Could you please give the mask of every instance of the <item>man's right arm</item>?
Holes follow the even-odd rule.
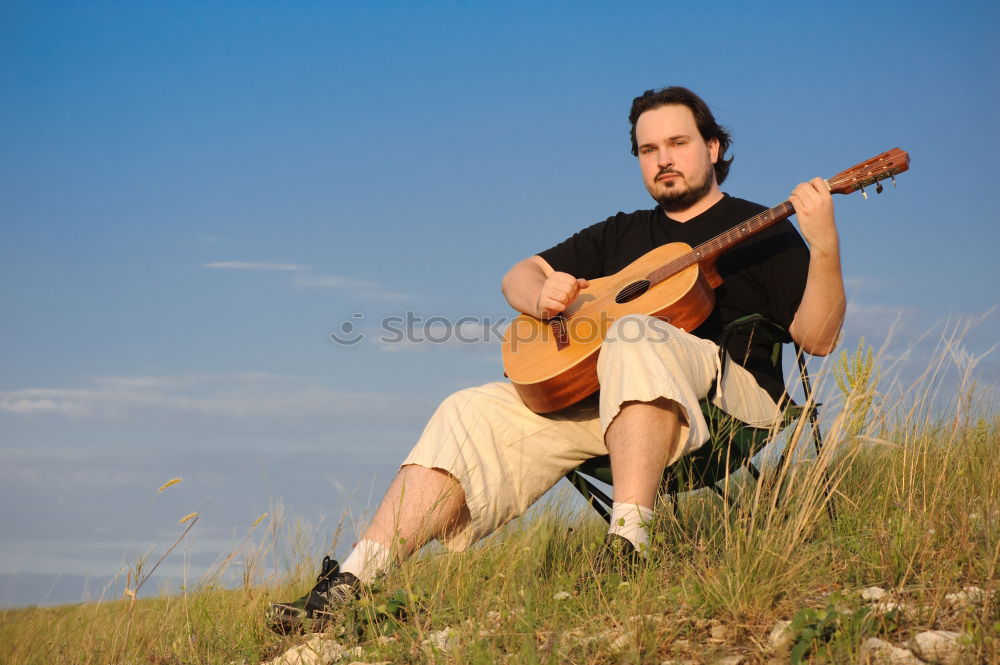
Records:
[[[575,300],[580,290],[588,286],[587,280],[554,270],[542,257],[536,255],[517,262],[502,279],[502,292],[509,304],[517,311],[542,319],[547,319],[565,310],[567,306]]]

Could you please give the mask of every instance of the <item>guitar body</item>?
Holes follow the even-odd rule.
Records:
[[[546,321],[522,314],[516,317],[505,333],[502,350],[505,373],[515,386],[524,403],[536,413],[549,413],[569,406],[598,390],[597,363],[604,337],[614,322],[628,315],[643,314],[660,318],[681,329],[692,331],[709,316],[715,303],[714,290],[722,281],[715,268],[715,259],[729,248],[794,213],[792,204],[786,201],[736,225],[723,233],[693,248],[683,243],[666,244],[648,252],[615,275],[589,280],[589,286],[558,316]],[[890,178],[895,185],[895,175],[909,169],[909,155],[904,151],[894,148],[838,174],[825,182],[832,193],[847,194],[859,190],[868,198],[863,188],[874,184],[876,193],[883,191],[882,180]]]
[[[546,321],[522,314],[513,321],[505,333],[502,350],[505,371],[528,408],[538,413],[547,413],[565,408],[599,390],[596,367],[601,345],[608,330],[616,320],[632,314],[643,314],[660,318],[679,328],[691,331],[707,318],[714,305],[714,293],[709,276],[715,272],[697,263],[654,285],[627,302],[615,302],[632,285],[639,284],[658,267],[674,259],[691,253],[691,247],[683,243],[671,243],[659,247],[644,255],[616,274],[592,280],[560,317]]]

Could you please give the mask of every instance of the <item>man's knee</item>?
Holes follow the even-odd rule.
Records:
[[[648,364],[655,356],[661,363],[669,361],[672,355],[669,350],[676,347],[671,342],[677,340],[686,333],[655,317],[640,315],[629,315],[618,320],[611,326],[605,339],[598,362],[598,374],[603,380],[605,372],[620,372],[622,367],[635,363]]]
[[[439,407],[439,412],[455,415],[468,412],[472,408],[477,412],[482,412],[485,406],[489,401],[489,397],[476,388],[466,388],[457,391],[446,397],[441,403]]]
[[[622,404],[619,418],[623,415],[628,418],[636,414],[637,411],[649,409],[655,409],[657,416],[667,418],[671,423],[675,421],[682,425],[688,425],[687,411],[683,404],[674,399],[660,396],[650,401],[629,401]],[[635,405],[636,408],[629,409]]]

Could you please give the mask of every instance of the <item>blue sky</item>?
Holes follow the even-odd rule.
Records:
[[[995,3],[665,3],[156,3],[6,3],[0,9],[0,453],[0,574],[114,575],[126,559],[179,534],[178,516],[199,511],[187,562],[172,559],[165,571],[200,570],[280,498],[289,514],[331,525],[372,505],[439,400],[457,388],[500,378],[497,344],[379,344],[377,322],[385,316],[504,317],[498,281],[512,263],[618,211],[650,207],[627,142],[630,99],[648,88],[680,83],[700,92],[734,135],[735,164],[724,191],[774,206],[799,180],[828,176],[892,146],[910,151],[913,169],[879,197],[837,197],[837,211],[851,303],[843,346],[853,348],[859,336],[878,341],[900,314],[899,340],[937,339],[949,320],[986,316],[965,338],[971,354],[997,343],[998,232],[992,158],[1000,152],[994,117],[998,101]],[[348,320],[368,336],[360,344],[339,347],[328,337]],[[998,361],[987,355],[976,375],[985,391],[1000,380]],[[33,598],[0,589],[0,603],[35,602]],[[154,498],[158,485],[177,475],[185,482]]]

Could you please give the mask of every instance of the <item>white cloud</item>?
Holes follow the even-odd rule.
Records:
[[[866,319],[876,318],[882,321],[892,321],[909,316],[916,312],[916,309],[912,307],[879,305],[870,305],[854,302],[848,302],[847,307],[847,316]]]
[[[237,383],[242,384],[281,380],[289,379],[277,374],[262,372],[246,372],[244,373],[191,373],[176,375],[142,376],[120,376],[98,377],[93,381],[100,385],[131,389],[140,388],[177,388],[202,384],[228,384]]]
[[[0,401],[0,408],[7,411],[18,414],[27,414],[60,411],[60,407],[54,401],[46,399],[15,399],[13,398],[8,401]]]
[[[295,275],[294,285],[305,288],[318,288],[337,289],[351,292],[352,295],[365,299],[396,300],[406,299],[407,295],[403,293],[387,291],[381,288],[379,284],[369,281],[356,279],[340,275],[304,274]]]
[[[892,285],[887,279],[860,276],[844,277],[845,290],[847,290],[849,301],[861,293],[865,293],[869,294],[882,292]]]
[[[206,263],[202,267],[210,269],[250,270],[261,271],[301,271],[306,267],[295,264],[264,262],[226,261]]]
[[[385,290],[375,282],[339,275],[321,274],[309,271],[308,266],[288,263],[236,261],[219,261],[203,264],[202,268],[236,270],[280,272],[294,272],[293,285],[304,288],[313,288],[336,289],[346,291],[352,295],[363,299],[396,300],[406,299],[407,294]]]
[[[910,340],[917,338],[926,333],[928,327],[927,322],[916,308],[899,306],[871,305],[848,301],[844,327],[844,335],[849,338],[863,337],[871,343],[881,344],[889,341]]]
[[[307,274],[296,276],[294,282],[297,286],[307,287],[328,288],[358,290],[367,290],[376,289],[378,285],[373,282],[363,280],[359,280],[339,275],[328,275]]]
[[[410,395],[343,391],[293,377],[262,373],[241,374],[200,374],[96,378],[91,386],[79,388],[34,388],[0,391],[0,411],[24,417],[37,417],[56,414],[75,420],[114,422],[142,422],[154,418],[182,421],[195,417],[246,423],[266,421],[327,426],[385,421],[385,413],[394,414],[393,420],[404,424],[426,417],[427,406]]]

